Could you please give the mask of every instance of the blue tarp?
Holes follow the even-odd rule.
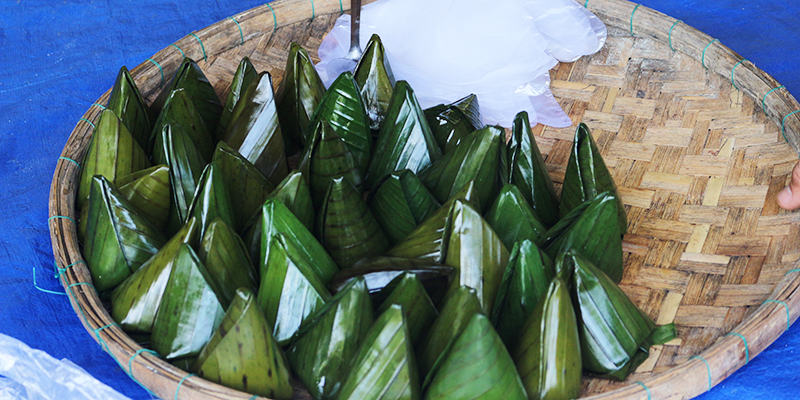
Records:
[[[159,0],[5,0],[0,3],[0,186],[0,331],[57,357],[70,359],[107,384],[135,399],[149,398],[86,333],[64,295],[42,293],[33,286],[31,269],[36,268],[39,285],[49,290],[62,291],[53,276],[53,256],[49,237],[47,204],[50,182],[57,160],[70,132],[87,108],[112,85],[120,65],[136,66],[154,53],[191,32],[247,9],[263,4],[260,0],[199,0],[178,2]],[[642,4],[679,19],[716,38],[773,76],[796,95],[800,92],[800,45],[800,15],[794,2],[767,0],[759,2],[736,0],[642,0]],[[800,389],[800,362],[795,354],[800,353],[800,327],[794,326],[767,350],[701,399],[754,398],[788,399],[796,397]]]

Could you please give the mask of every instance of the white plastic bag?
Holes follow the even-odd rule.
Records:
[[[472,93],[478,96],[484,123],[509,127],[518,111],[527,110],[532,124],[537,122],[556,127],[566,127],[572,124],[550,92],[549,70],[559,61],[573,61],[582,55],[594,53],[604,45],[607,30],[601,21],[573,0],[496,0],[492,2],[477,0],[380,0],[362,7],[360,42],[362,50],[372,34],[377,32],[384,44],[388,59],[396,79],[408,81],[414,90],[422,107],[426,108],[442,103],[449,103]],[[343,15],[323,41],[318,52],[321,62],[316,66],[324,82],[329,85],[341,71],[342,63],[337,63],[349,50],[349,15]]]
[[[58,361],[43,351],[32,349],[22,342],[4,334],[0,334],[0,399],[61,400],[84,400],[88,399],[107,400],[123,400],[128,399],[90,375],[78,366],[66,359]]]

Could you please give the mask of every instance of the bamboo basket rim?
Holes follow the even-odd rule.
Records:
[[[93,129],[93,121],[98,121],[102,108],[97,105],[106,103],[110,94],[110,88],[89,109],[76,124],[62,152],[53,177],[49,201],[49,225],[54,256],[60,272],[60,280],[76,313],[84,326],[132,379],[160,398],[179,397],[206,399],[249,399],[257,397],[207,381],[178,369],[137,344],[117,325],[105,310],[91,282],[91,277],[79,249],[76,232],[75,193],[79,176],[79,164],[70,161],[82,159]],[[800,315],[800,271],[799,267],[789,271],[775,286],[768,300],[733,329],[699,354],[668,370],[621,388],[588,397],[592,399],[684,398],[700,395],[725,379],[774,342]],[[587,0],[585,5],[609,25],[630,31],[633,36],[650,38],[669,45],[675,51],[681,52],[702,63],[704,67],[730,80],[732,85],[745,93],[761,105],[771,121],[781,128],[785,139],[796,151],[800,152],[800,110],[797,100],[772,77],[715,39],[663,13],[623,0]],[[277,0],[235,15],[188,35],[163,49],[133,69],[131,73],[143,93],[159,88],[178,66],[184,55],[199,60],[224,52],[251,40],[273,34],[278,28],[320,16],[348,11],[349,6],[340,0]],[[689,384],[695,380],[684,381],[686,376],[708,376],[708,384]],[[678,393],[673,389],[676,382],[681,382]]]

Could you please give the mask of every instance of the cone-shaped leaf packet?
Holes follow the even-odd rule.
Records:
[[[202,117],[204,124],[209,132],[215,132],[223,108],[219,98],[215,90],[204,74],[199,66],[192,60],[188,58],[184,58],[168,86],[163,89],[152,105],[152,109],[156,112],[163,112],[171,92],[177,89],[183,89],[194,104],[198,112]]]
[[[395,279],[396,281],[389,285],[390,289],[383,289],[392,291],[386,295],[386,300],[381,304],[376,313],[381,314],[393,305],[400,305],[404,312],[412,343],[418,346],[424,338],[428,329],[435,320],[438,315],[437,309],[428,295],[420,279],[414,273],[404,273]]]
[[[300,380],[309,391],[312,397],[317,400],[335,399],[338,392],[347,377],[351,360],[355,357],[363,340],[373,323],[373,310],[364,279],[360,278],[352,281],[328,303],[316,312],[303,324],[287,349],[286,353],[292,367]]]
[[[395,79],[389,63],[385,53],[385,49],[378,35],[373,33],[355,69],[354,78],[360,89],[369,120],[370,128],[374,131],[378,131],[381,127],[387,113],[395,84]]]
[[[154,148],[158,146],[157,142],[161,133],[165,130],[165,125],[171,125],[173,128],[178,127],[191,138],[200,153],[207,160],[211,158],[214,150],[214,142],[213,142],[200,110],[195,108],[195,104],[189,96],[185,89],[178,89],[171,92],[167,98],[163,108],[155,123],[150,139],[153,144]]]
[[[447,229],[450,224],[451,209],[457,200],[464,201],[478,207],[477,191],[474,182],[470,182],[429,217],[416,227],[405,239],[398,243],[388,251],[387,256],[419,259],[441,264],[444,263],[449,235]]]
[[[225,312],[217,296],[209,284],[211,277],[195,252],[188,244],[182,244],[177,257],[179,261],[174,264],[154,322],[151,338],[151,347],[166,359],[196,356],[208,342],[224,316]]]
[[[657,327],[652,319],[639,309],[609,277],[585,258],[571,250],[563,257],[571,259],[567,263],[573,265],[573,298],[577,299],[575,306],[579,310],[580,322],[579,328],[583,368],[594,373],[622,380],[646,359],[651,345],[662,344],[676,337],[674,323]]]
[[[617,217],[620,233],[624,234],[627,230],[627,220],[624,207],[613,180],[605,164],[589,129],[585,124],[581,123],[576,130],[573,144],[566,170],[561,195],[560,213],[562,217],[566,215],[583,202],[593,199],[599,194],[608,191],[615,196]]]
[[[500,187],[498,168],[500,153],[500,147],[504,145],[504,132],[500,127],[492,126],[487,126],[467,137],[455,150],[445,154],[441,159],[422,171],[418,175],[420,179],[440,201],[445,201],[462,188],[470,181],[475,180],[480,205],[485,207],[489,205]]]
[[[492,320],[499,334],[508,348],[515,348],[518,338],[527,319],[543,296],[555,274],[553,263],[549,256],[527,239],[514,245],[509,259],[497,297],[492,315]]]
[[[332,180],[318,217],[318,235],[320,242],[340,268],[344,269],[350,267],[357,261],[363,258],[380,255],[390,246],[388,240],[366,204],[360,194],[345,177],[337,177]]]
[[[318,278],[326,285],[330,282],[332,276],[340,270],[335,262],[313,235],[294,215],[283,203],[274,199],[267,199],[262,208],[262,227],[259,263],[261,267],[260,275],[263,276],[271,248],[271,244],[274,236],[280,233],[299,251],[306,264],[310,265]]]
[[[348,376],[339,393],[338,400],[385,400],[402,399],[417,400],[421,398],[420,394],[419,379],[406,320],[400,306],[393,305],[378,317],[364,339],[358,353],[355,357]]]
[[[621,237],[619,230],[619,225],[615,223],[617,217],[616,208],[617,197],[605,191],[592,200],[578,207],[552,227],[548,232],[542,246],[551,258],[555,260],[558,255],[573,249],[585,257],[602,270],[614,281],[618,282],[622,279],[623,271],[623,261]]]
[[[200,230],[199,235],[202,237],[210,223],[215,219],[219,218],[229,226],[234,226],[234,217],[231,205],[226,188],[226,184],[219,168],[212,163],[207,165],[201,176],[191,205],[188,212],[188,215],[197,219],[200,225]]]
[[[280,182],[288,173],[288,169],[283,138],[280,128],[270,74],[264,71],[252,82],[235,106],[234,111],[235,119],[231,121],[227,130],[222,139],[251,163],[268,179],[272,182]]]
[[[455,275],[451,285],[452,290],[462,286],[468,286],[476,289],[485,313],[492,313],[495,301],[509,257],[509,253],[498,236],[475,208],[459,200],[454,203],[450,223],[451,224],[445,264],[455,269]]]
[[[514,184],[505,184],[485,216],[486,220],[500,237],[507,248],[512,248],[515,243],[526,240],[536,243],[540,243],[546,235],[547,229],[525,199],[519,189]]]
[[[344,72],[332,83],[322,98],[313,116],[310,127],[315,127],[323,118],[331,125],[337,136],[341,137],[354,158],[357,167],[363,175],[366,170],[372,149],[372,140],[369,123],[359,89],[354,80],[351,72]]]
[[[511,352],[530,399],[574,399],[580,395],[581,385],[581,352],[578,334],[578,326],[567,284],[556,277],[548,286],[547,291],[525,323],[519,343]]]
[[[224,180],[230,199],[235,200],[237,206],[232,208],[235,223],[232,227],[238,231],[242,231],[247,223],[258,211],[275,187],[258,169],[238,152],[221,140],[217,146],[211,163],[217,167]]]
[[[150,111],[145,102],[128,69],[122,65],[118,74],[108,102],[107,109],[113,111],[127,128],[140,146],[147,151],[149,150],[149,139],[152,128]]]
[[[476,290],[465,285],[448,292],[444,299],[440,309],[439,315],[430,328],[422,344],[417,351],[419,369],[422,376],[427,376],[436,362],[471,319],[473,315],[483,313]]]
[[[481,128],[482,125],[478,100],[476,95],[471,94],[448,105],[441,104],[425,110],[426,119],[437,142],[443,153],[447,153],[456,148],[468,135]]]
[[[209,282],[225,310],[234,298],[237,289],[244,288],[253,291],[257,291],[259,278],[253,265],[247,254],[247,250],[240,238],[228,224],[217,218],[210,223],[203,236],[197,253],[211,278]]]
[[[81,179],[78,191],[77,204],[81,209],[89,195],[92,183],[92,176],[101,175],[107,178],[113,184],[118,178],[151,166],[146,153],[112,110],[105,110],[101,115],[91,139],[87,153],[83,160],[81,167]]]
[[[356,187],[360,194],[363,190],[363,171],[359,168],[357,160],[344,141],[335,131],[333,127],[324,119],[314,120],[313,134],[300,162],[298,169],[307,177],[313,198],[318,208],[328,189],[332,179],[338,176],[344,176]]]
[[[382,304],[395,286],[400,282],[394,279],[406,273],[415,275],[420,281],[434,304],[439,304],[448,288],[453,271],[451,267],[442,266],[429,261],[413,259],[392,257],[375,257],[360,260],[351,267],[336,273],[329,285],[332,293],[337,293],[352,281],[363,277],[374,304]]]
[[[148,333],[152,331],[152,327],[173,267],[175,263],[184,262],[190,262],[186,251],[181,252],[181,244],[192,245],[197,239],[199,225],[194,219],[190,219],[160,250],[112,292],[111,301],[111,315],[125,331]]]
[[[441,206],[436,198],[431,194],[414,173],[409,170],[404,170],[390,174],[370,195],[369,203],[370,209],[391,242],[396,243],[406,238],[415,227],[434,213]]]
[[[96,175],[92,180],[90,200],[87,204],[87,236],[84,245],[84,252],[92,277],[93,284],[98,291],[103,291],[114,287],[122,282],[158,251],[166,241],[162,234],[145,219],[138,214],[133,207],[117,189],[104,176]]]
[[[322,100],[325,93],[325,87],[320,78],[307,51],[295,42],[291,43],[284,73],[284,77],[276,91],[277,108],[281,123],[281,128],[287,148],[302,148],[310,136],[309,125],[315,111]]]
[[[227,129],[233,118],[233,110],[246,89],[257,77],[258,73],[249,58],[245,56],[241,60],[233,77],[225,103],[223,106],[218,125],[213,136],[218,140],[223,136]]]
[[[313,230],[315,219],[315,212],[312,201],[311,192],[307,182],[301,171],[293,171],[270,193],[269,197],[283,203],[309,230]]]
[[[331,295],[323,283],[295,245],[282,234],[276,234],[271,242],[269,257],[266,262],[266,268],[262,273],[257,300],[268,321],[273,327],[273,333],[277,342],[282,346],[287,344],[292,335],[296,333],[303,321],[331,299]]]
[[[558,198],[553,184],[536,141],[532,138],[530,125],[527,112],[523,111],[515,116],[512,128],[512,137],[507,146],[509,183],[516,185],[533,210],[548,227],[553,225],[560,219]]]
[[[474,314],[452,345],[432,377],[426,391],[425,398],[430,400],[447,399],[493,399],[524,400],[528,398],[519,375],[509,354],[488,318],[481,314]],[[580,369],[576,372],[580,375]]]
[[[440,159],[442,154],[431,132],[421,108],[413,91],[406,81],[398,81],[395,87],[383,126],[378,135],[372,159],[370,163],[366,179],[368,187],[373,187],[383,178],[395,171],[407,169],[417,174],[424,168]]]
[[[137,211],[155,227],[160,230],[164,230],[168,221],[170,203],[171,199],[170,174],[168,165],[161,164],[139,171],[118,179],[118,186],[120,191]]]
[[[218,329],[196,359],[191,370],[196,372],[201,378],[239,390],[277,400],[287,400],[292,398],[292,388],[290,382],[290,370],[281,349],[272,336],[272,330],[258,306],[253,293],[248,290],[238,290]]]

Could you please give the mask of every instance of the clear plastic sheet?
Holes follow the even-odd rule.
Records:
[[[84,400],[88,399],[109,400],[123,400],[129,399],[94,378],[78,366],[66,359],[59,361],[42,351],[30,348],[22,342],[4,334],[0,334],[0,399],[61,400]]]
[[[509,127],[518,111],[527,110],[532,124],[537,122],[556,127],[566,127],[572,124],[551,93],[548,71],[560,61],[570,62],[599,50],[606,41],[606,29],[602,21],[573,0],[496,0],[489,3],[479,0],[380,0],[362,7],[360,41],[362,50],[374,32],[381,37],[396,80],[406,80],[413,87],[422,107],[426,108],[442,103],[449,103],[472,93],[478,96],[484,123]],[[340,62],[349,48],[350,15],[342,15],[319,47],[320,62],[316,67],[327,86],[349,64]]]

